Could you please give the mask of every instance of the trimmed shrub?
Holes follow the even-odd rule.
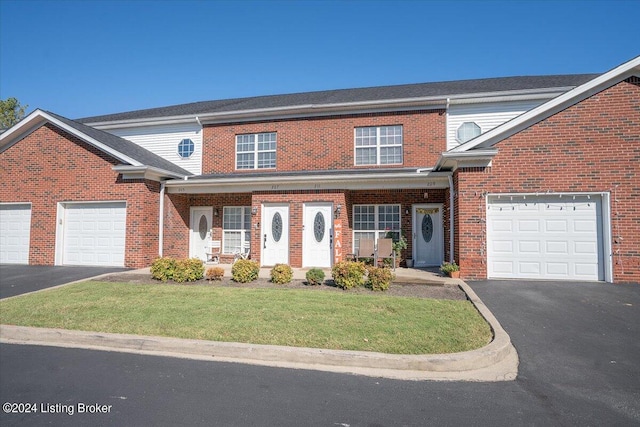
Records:
[[[209,267],[208,269],[207,267],[205,274],[205,278],[210,281],[214,280],[217,281],[221,281],[224,276],[224,269],[221,267]]]
[[[368,273],[366,287],[367,287],[374,291],[386,291],[395,277],[390,268],[386,267],[382,268],[378,267],[368,267]]]
[[[355,287],[362,286],[365,282],[364,274],[366,273],[365,264],[361,262],[349,261],[342,261],[335,264],[332,269],[332,275],[336,285],[344,289],[350,289]]]
[[[204,278],[204,265],[201,259],[195,258],[191,258],[189,259],[184,259],[176,261],[176,268],[173,275],[173,280],[179,283],[195,281]]]
[[[168,280],[172,279],[176,268],[176,260],[172,258],[168,257],[164,257],[158,258],[152,263],[150,270],[153,279],[158,280],[165,282]]]
[[[292,269],[289,265],[283,264],[276,264],[271,270],[270,275],[271,273],[271,282],[278,284],[285,284],[291,282],[293,277],[293,273]]]
[[[320,285],[324,282],[325,276],[325,275],[324,271],[318,268],[313,268],[308,271],[307,270],[306,277],[307,283],[310,285]]]
[[[257,262],[252,260],[242,260],[242,259],[235,262],[232,267],[232,279],[237,282],[242,283],[247,283],[257,279],[259,272],[259,266]]]

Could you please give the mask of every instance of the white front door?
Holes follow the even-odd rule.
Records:
[[[191,207],[191,214],[190,237],[190,252],[189,256],[192,258],[198,258],[204,261],[207,260],[206,250],[208,243],[211,238],[212,218],[213,207]]]
[[[263,220],[261,240],[262,250],[262,264],[266,266],[272,266],[278,264],[288,264],[289,260],[289,205],[263,205]]]
[[[303,230],[303,267],[331,267],[332,247],[332,228],[332,203],[310,203],[304,205]]]
[[[440,266],[444,259],[444,238],[442,216],[443,204],[421,204],[412,206],[413,228],[413,258],[415,267]]]

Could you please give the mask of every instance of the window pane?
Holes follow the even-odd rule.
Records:
[[[248,153],[244,154],[240,153],[238,154],[237,155],[237,169],[253,169],[254,167],[254,154],[252,153]]]
[[[258,168],[275,168],[276,166],[276,153],[274,152],[259,152],[258,155]]]
[[[356,165],[374,165],[377,163],[376,156],[376,148],[356,148]]]
[[[371,205],[372,206],[354,206],[354,216],[353,220],[354,224],[354,230],[375,230],[375,206]]]
[[[396,147],[380,147],[380,164],[402,164],[402,147]]]
[[[241,235],[241,231],[224,231],[223,235],[224,239],[223,252],[227,254],[239,252],[240,251]]]

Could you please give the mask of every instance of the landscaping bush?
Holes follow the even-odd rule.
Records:
[[[376,267],[370,267],[367,269],[368,273],[366,286],[374,291],[386,291],[395,277],[391,271],[391,269],[386,267],[382,268]]]
[[[205,274],[205,278],[210,281],[214,280],[217,281],[221,281],[224,276],[224,269],[221,267],[209,267],[208,269],[207,267]]]
[[[347,261],[342,261],[335,264],[332,269],[332,275],[336,285],[344,289],[349,289],[363,285],[365,281],[364,275],[366,270],[365,268],[365,264],[361,262]]]
[[[184,259],[176,261],[176,266],[175,270],[173,274],[173,280],[179,283],[195,281],[204,278],[204,265],[201,259],[195,258],[191,258],[189,259]]]
[[[320,285],[324,282],[325,276],[325,275],[324,271],[318,268],[313,268],[308,271],[307,270],[306,277],[307,283],[310,285]]]
[[[289,265],[283,264],[276,264],[271,270],[270,275],[271,273],[271,282],[278,284],[285,284],[291,282],[293,277],[293,273],[292,269]]]
[[[232,279],[237,282],[242,283],[247,283],[257,279],[259,272],[259,266],[257,262],[252,260],[242,260],[242,259],[235,262],[232,267]]]
[[[160,280],[164,282],[173,278],[174,273],[176,268],[176,260],[172,258],[168,257],[164,257],[158,258],[152,263],[150,270],[153,279]]]

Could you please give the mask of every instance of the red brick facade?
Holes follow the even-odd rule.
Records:
[[[455,249],[463,277],[469,279],[485,278],[487,273],[486,256],[486,225],[482,218],[485,208],[485,193],[578,192],[610,192],[611,198],[614,282],[640,282],[640,214],[638,210],[640,197],[640,83],[637,77],[620,83],[536,124],[496,145],[499,151],[489,168],[461,169],[455,172],[454,179],[457,190],[455,213]]]
[[[400,113],[369,114],[298,119],[239,124],[207,125],[204,129],[203,142],[203,174],[218,173],[245,173],[253,171],[241,170],[235,171],[235,135],[269,132],[277,132],[277,152],[276,156],[277,172],[347,169],[354,169],[354,128],[365,126],[380,126],[403,125],[403,165],[385,165],[385,167],[427,167],[435,164],[439,156],[446,148],[446,117],[443,110],[429,110]],[[269,172],[267,168],[260,172]]]
[[[158,255],[158,225],[159,183],[141,180],[123,181],[118,173],[111,168],[120,162],[52,125],[44,125],[0,154],[0,164],[4,178],[0,193],[0,202],[28,202],[32,203],[29,264],[40,265],[54,265],[55,258],[57,206],[59,202],[102,201],[127,201],[125,266],[139,268],[148,266]]]

